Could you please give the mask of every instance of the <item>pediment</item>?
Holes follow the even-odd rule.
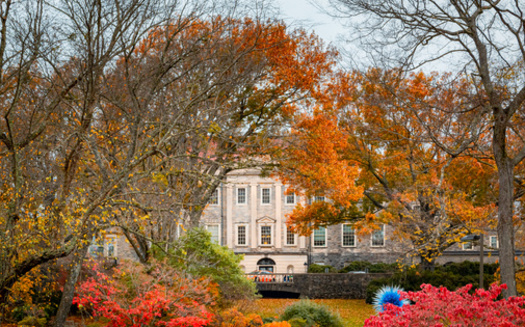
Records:
[[[257,223],[276,223],[276,220],[270,217],[266,216],[262,217],[256,220]]]

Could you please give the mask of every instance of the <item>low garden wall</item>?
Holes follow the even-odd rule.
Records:
[[[296,293],[300,294],[300,297],[305,297],[313,299],[364,299],[366,296],[366,287],[371,280],[392,276],[388,273],[364,273],[362,274],[327,273],[323,274],[293,274],[292,282],[260,282],[256,284],[259,291],[263,292],[267,291]]]

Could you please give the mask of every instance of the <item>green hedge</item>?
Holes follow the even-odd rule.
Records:
[[[311,264],[308,268],[308,273],[325,273],[326,271],[326,269],[328,269],[328,273],[337,273],[337,271],[333,266],[327,265]]]
[[[341,319],[338,315],[331,312],[327,307],[308,300],[302,300],[287,307],[279,319],[281,321],[288,321],[292,327],[344,327]]]
[[[455,290],[460,287],[464,286],[468,284],[472,284],[474,289],[479,288],[479,263],[466,261],[462,263],[456,263],[440,266],[436,266],[434,271],[422,271],[416,268],[395,272],[393,276],[388,278],[383,278],[374,280],[369,283],[366,290],[366,302],[371,303],[376,292],[384,285],[394,285],[399,286],[406,291],[420,291],[420,284],[430,284],[437,287],[443,286],[450,290]],[[497,264],[484,264],[484,286],[488,286],[496,280],[494,274],[500,265]]]
[[[339,273],[347,273],[353,271],[367,271],[370,273],[382,273],[395,272],[400,270],[400,265],[396,263],[389,264],[385,263],[380,263],[374,264],[370,262],[366,261],[355,261],[350,263],[350,264],[339,270]]]

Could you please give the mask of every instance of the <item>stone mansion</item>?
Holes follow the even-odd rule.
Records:
[[[342,224],[319,228],[307,237],[294,234],[286,225],[286,215],[293,210],[296,204],[308,201],[294,194],[286,194],[286,186],[274,178],[260,176],[259,170],[253,169],[230,173],[219,189],[217,189],[204,214],[202,222],[217,243],[227,246],[236,253],[245,255],[241,264],[245,272],[257,270],[268,270],[277,273],[305,273],[310,264],[330,265],[339,268],[353,261],[361,260],[391,263],[400,259],[405,262],[412,260],[406,256],[407,245],[390,239],[393,226],[383,225],[381,229],[368,236],[361,237],[357,236],[351,224]],[[461,261],[468,259],[477,260],[479,253],[479,247],[472,247],[471,243],[454,246],[438,259],[438,262]],[[497,235],[493,233],[486,238],[486,245],[497,248]],[[312,201],[324,201],[324,197],[318,197]],[[495,260],[491,255],[485,262]]]
[[[308,200],[293,194],[286,194],[286,186],[274,178],[260,176],[260,171],[256,169],[249,169],[230,173],[227,178],[215,192],[202,217],[201,224],[211,233],[213,241],[232,249],[235,253],[245,255],[241,265],[246,273],[258,270],[267,270],[276,273],[305,273],[310,264],[329,265],[340,268],[353,261],[364,260],[376,263],[380,262],[391,263],[400,260],[406,263],[411,262],[412,258],[405,256],[409,245],[392,240],[393,226],[383,225],[381,229],[368,236],[358,236],[350,223],[318,228],[309,236],[299,236],[286,227],[286,215],[291,212],[298,203],[304,203]],[[103,244],[92,245],[92,252],[111,257],[132,258],[136,256],[124,237],[118,233],[107,232]],[[467,260],[479,260],[479,247],[468,243],[452,246],[437,259],[438,263],[455,262]],[[485,239],[485,245],[497,249],[498,245],[496,233],[492,231]],[[497,250],[490,250],[485,250],[485,262],[492,262],[497,259]],[[324,201],[324,197],[317,197],[312,201]]]

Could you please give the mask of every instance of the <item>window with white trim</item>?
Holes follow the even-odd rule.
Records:
[[[211,233],[211,240],[213,243],[220,244],[220,237],[219,230],[219,226],[218,224],[215,224],[211,225],[207,225],[206,227],[207,231]]]
[[[237,225],[237,240],[236,244],[239,246],[243,246],[247,245],[247,226],[245,225]]]
[[[218,188],[214,190],[210,198],[209,204],[212,205],[218,205],[219,203],[219,190]]]
[[[90,256],[97,257],[118,257],[117,244],[118,236],[114,234],[107,234],[102,236],[98,235],[93,237],[92,242],[88,249]]]
[[[108,234],[104,236],[105,257],[116,257],[117,255],[117,236],[113,234]]]
[[[314,202],[324,202],[325,200],[325,196],[315,196],[314,198]]]
[[[293,231],[290,226],[286,226],[286,243],[284,244],[291,246],[296,244],[296,236],[294,232]]]
[[[237,188],[237,204],[246,204],[247,202],[247,195],[246,188]]]
[[[342,246],[347,247],[355,247],[356,245],[356,240],[355,229],[354,229],[352,224],[343,224],[342,227]]]
[[[473,242],[466,242],[462,244],[463,251],[464,250],[472,250],[473,248]]]
[[[313,235],[313,243],[314,247],[325,247],[326,245],[326,227],[325,227],[322,226],[317,229],[314,230]]]
[[[499,248],[498,237],[496,236],[490,236],[490,247],[494,249],[495,249]]]
[[[88,252],[89,250],[89,255],[93,257],[103,257],[104,255],[104,245],[102,241],[100,236],[93,236],[91,244],[89,247]]]
[[[379,230],[375,230],[372,234],[371,241],[373,247],[380,247],[385,245],[385,226],[383,225],[382,224]]]
[[[285,204],[287,205],[291,205],[295,204],[295,193],[290,193],[292,194],[287,194],[285,198]]]
[[[260,245],[272,245],[272,226],[270,225],[262,225],[264,226],[260,226]]]
[[[271,191],[270,188],[262,188],[261,191],[261,203],[264,204],[270,204],[271,195]]]

